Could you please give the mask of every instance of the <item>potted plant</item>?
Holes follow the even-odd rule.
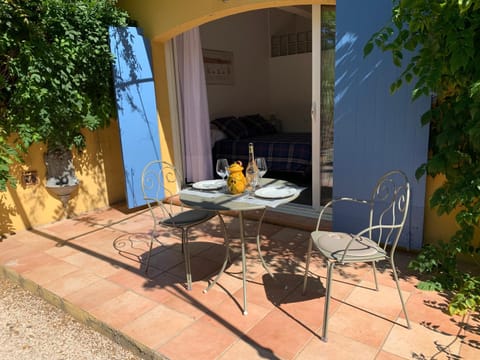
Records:
[[[64,187],[62,194],[69,187],[77,187],[78,183],[73,167],[71,149],[81,151],[85,146],[85,139],[82,131],[108,126],[110,119],[115,113],[115,102],[112,75],[113,56],[108,45],[108,26],[125,26],[127,21],[127,14],[115,6],[115,0],[73,0],[69,1],[53,0],[24,1],[19,0],[0,0],[0,74],[0,190],[5,190],[8,183],[15,185],[15,181],[8,172],[9,165],[21,159],[33,143],[44,143],[48,150],[45,155],[48,188]]]

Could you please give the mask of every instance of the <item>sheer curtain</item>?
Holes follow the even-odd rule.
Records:
[[[173,43],[175,67],[177,79],[177,93],[179,118],[181,123],[182,143],[184,154],[184,175],[187,182],[197,181],[212,178],[213,174],[211,153],[208,103],[201,44],[199,29],[197,27],[176,37]]]

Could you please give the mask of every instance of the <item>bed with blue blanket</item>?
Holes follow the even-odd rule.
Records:
[[[251,115],[237,118],[233,117],[222,118],[212,121],[212,127],[215,131],[220,130],[223,134],[219,137],[212,134],[213,142],[213,151],[212,155],[214,161],[219,158],[225,158],[231,163],[239,159],[246,166],[248,159],[248,143],[253,142],[256,157],[265,157],[267,162],[268,172],[277,172],[294,173],[306,176],[311,173],[311,164],[312,160],[311,151],[311,133],[285,133],[277,132],[274,126],[259,115]]]

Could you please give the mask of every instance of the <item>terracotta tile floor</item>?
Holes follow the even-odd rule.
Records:
[[[458,335],[460,318],[446,315],[446,300],[443,294],[419,291],[415,286],[419,279],[405,268],[413,254],[397,252],[402,287],[413,328],[408,330],[390,271],[379,268],[380,293],[373,291],[373,276],[369,266],[344,266],[337,269],[334,276],[328,343],[319,339],[323,318],[325,267],[319,256],[314,257],[306,296],[300,295],[307,239],[313,222],[270,213],[267,219],[276,219],[278,224],[264,223],[262,227],[262,252],[277,280],[272,280],[261,265],[253,237],[249,238],[247,246],[248,280],[248,315],[242,315],[242,291],[240,251],[238,236],[238,218],[226,216],[226,220],[232,240],[232,263],[216,285],[207,293],[202,292],[221,265],[225,252],[220,224],[217,219],[196,228],[191,232],[193,290],[185,291],[183,258],[177,234],[163,230],[158,236],[162,244],[155,247],[148,276],[144,271],[145,256],[148,249],[151,224],[151,217],[144,210],[126,213],[119,208],[109,208],[11,235],[0,242],[0,275],[6,276],[69,312],[75,317],[147,358],[192,359],[425,359],[480,358],[480,318],[471,317],[469,330]],[[246,225],[248,233],[254,233],[256,222],[249,218]]]

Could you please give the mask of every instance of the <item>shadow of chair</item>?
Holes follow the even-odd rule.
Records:
[[[410,329],[410,324],[400,286],[394,260],[394,254],[408,214],[410,195],[410,185],[406,176],[403,172],[396,170],[387,173],[380,178],[375,187],[370,200],[362,200],[351,198],[342,198],[334,199],[327,203],[319,215],[315,229],[311,234],[307,251],[306,267],[304,275],[303,294],[305,294],[312,250],[314,246],[327,260],[327,269],[326,288],[322,334],[322,340],[327,341],[328,319],[328,314],[330,302],[333,270],[336,264],[359,263],[372,263],[376,290],[378,291],[378,284],[375,264],[380,261],[388,260],[392,269],[394,278],[407,324]],[[368,213],[369,223],[367,227],[355,234],[341,232],[321,231],[319,227],[326,210],[339,202],[354,203],[362,205]]]
[[[184,185],[183,178],[174,166],[166,162],[156,160],[150,162],[144,167],[141,178],[143,195],[153,220],[153,228],[151,233],[149,249],[146,262],[145,272],[147,273],[149,268],[153,244],[156,241],[160,243],[157,238],[160,226],[181,231],[181,237],[182,251],[184,255],[185,269],[188,290],[192,289],[192,279],[189,248],[189,240],[188,233],[190,228],[203,223],[213,218],[217,213],[212,211],[197,209],[185,209],[181,203],[179,212],[178,207],[178,201],[175,196]],[[223,219],[219,216],[222,223]]]

